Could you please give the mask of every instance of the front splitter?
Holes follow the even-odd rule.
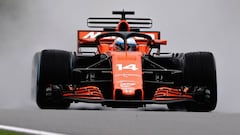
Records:
[[[120,103],[130,103],[147,104],[169,104],[173,103],[188,102],[196,102],[195,100],[191,99],[183,99],[167,100],[169,99],[161,100],[120,100],[104,99],[91,99],[77,98],[69,97],[65,97],[65,99],[71,100],[75,102],[78,102],[93,103],[110,104],[115,103],[113,104]]]

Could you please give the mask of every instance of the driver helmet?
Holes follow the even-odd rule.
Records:
[[[128,48],[129,46],[128,50],[131,51],[135,51],[136,50],[136,46],[137,44],[135,40],[133,39],[135,38],[128,38],[127,40]]]
[[[124,50],[124,40],[122,38],[118,37],[115,42],[116,48],[119,50]],[[136,41],[132,38],[128,38],[127,40],[127,44],[129,48],[127,49],[130,50],[136,50]]]
[[[115,42],[116,48],[118,50],[124,50],[124,40],[122,38],[118,37]]]

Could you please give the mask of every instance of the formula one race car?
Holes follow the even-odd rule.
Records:
[[[102,28],[102,30],[78,30],[78,39],[77,52],[72,53],[67,51],[50,49],[41,51],[38,66],[36,101],[40,109],[65,109],[69,107],[72,102],[76,102],[99,103],[105,106],[117,108],[127,107],[128,108],[142,107],[148,104],[166,104],[170,110],[176,110],[183,107],[188,111],[211,111],[215,109],[217,101],[217,91],[216,72],[214,56],[211,52],[170,53],[163,53],[160,51],[161,45],[166,45],[168,41],[160,39],[160,31],[139,31],[143,28],[151,28],[152,24],[152,20],[148,18],[127,18],[126,15],[133,15],[134,11],[113,11],[113,14],[120,14],[121,18],[88,18],[87,22],[89,27],[96,28]]]

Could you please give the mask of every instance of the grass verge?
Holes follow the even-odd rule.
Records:
[[[24,133],[20,133],[12,131],[4,130],[0,129],[0,135],[28,135]]]

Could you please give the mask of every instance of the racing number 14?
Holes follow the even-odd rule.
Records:
[[[136,64],[131,64],[124,66],[122,65],[124,64],[117,64],[115,65],[119,68],[117,69],[121,71],[122,70],[126,70],[126,69],[135,71],[139,69],[136,67]]]

